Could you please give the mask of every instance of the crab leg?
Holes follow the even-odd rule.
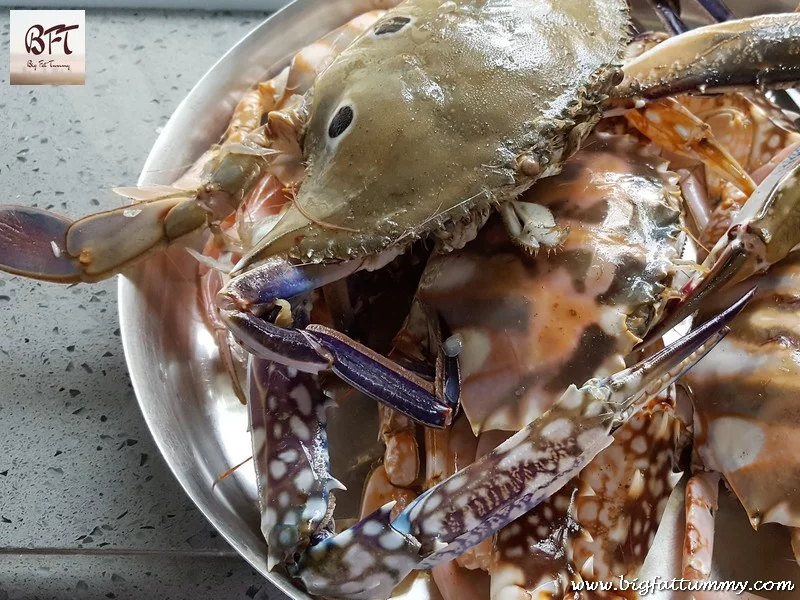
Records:
[[[490,571],[492,578],[492,600],[509,600],[523,598],[571,598],[569,581],[612,581],[621,575],[628,579],[636,577],[649,551],[669,498],[682,473],[675,471],[684,443],[683,430],[669,390],[650,403],[615,433],[615,441],[595,458],[578,476],[569,482],[555,495],[497,534]]]
[[[691,582],[704,582],[709,580],[711,575],[715,529],[714,516],[718,507],[720,477],[717,473],[702,472],[692,476],[687,483],[685,495],[686,509],[685,508],[686,528],[682,560],[682,578]],[[697,591],[692,594],[693,600],[765,600],[760,596],[748,593]]]
[[[747,201],[726,234],[716,244],[706,259],[704,266],[711,268],[708,273],[690,282],[687,286],[688,293],[648,335],[648,342],[657,339],[699,308],[705,300],[725,286],[741,281],[756,273],[762,272],[785,257],[800,241],[800,151],[800,147],[793,150],[761,183]]]
[[[646,104],[644,108],[632,110],[626,113],[626,117],[630,124],[662,148],[692,158],[697,158],[716,171],[719,175],[732,182],[748,196],[755,190],[755,184],[747,172],[730,153],[715,138],[709,126],[671,97]]]
[[[409,418],[385,406],[378,406],[380,427],[379,433],[386,447],[384,458],[384,466],[388,479],[392,485],[405,488],[409,487],[418,479],[420,462],[419,453],[416,437],[416,426]]]
[[[414,568],[425,569],[452,559],[521,516],[556,492],[613,441],[612,433],[714,347],[727,334],[727,324],[745,305],[752,293],[680,341],[632,367],[607,378],[590,380],[581,389],[572,385],[553,408],[476,462],[432,488],[410,504],[394,521],[390,522],[391,504],[386,505],[349,530],[325,540],[302,555],[292,571],[312,594],[360,599],[386,598],[394,587]]]
[[[268,545],[268,569],[283,563],[300,548],[308,545],[313,536],[324,536],[332,526],[333,501],[330,492],[344,487],[331,475],[327,448],[326,417],[327,400],[320,388],[315,375],[295,372],[289,367],[254,357],[250,359],[248,376],[250,424],[262,519],[261,528]]]
[[[718,498],[720,479],[720,475],[716,473],[701,472],[692,476],[687,483],[685,495],[685,514],[686,522],[682,566],[682,576],[691,580],[707,580],[711,574],[714,539],[714,514],[718,507]]]
[[[390,475],[387,471],[386,463],[384,457],[384,463],[373,470],[369,476],[364,487],[361,509],[361,518],[365,517],[388,503],[394,502],[391,514],[396,517],[411,502],[418,496],[417,492],[413,489],[400,486],[393,482]]]
[[[787,87],[796,83],[800,77],[800,61],[796,60],[794,47],[800,34],[800,14],[789,13],[755,17],[710,25],[693,30],[665,41],[627,63],[623,68],[625,80],[610,92],[612,99],[624,99],[632,101],[638,98],[653,99],[688,92],[717,92],[744,86],[775,87]]]
[[[310,88],[318,72],[324,70],[337,55],[385,13],[379,10],[361,15],[297,53],[292,63],[282,74],[247,93],[236,108],[221,145],[206,153],[194,167],[173,186],[115,189],[119,195],[132,199],[137,203],[85,217],[76,221],[41,209],[19,206],[0,206],[0,270],[27,277],[61,283],[94,282],[111,277],[189,234],[223,220],[237,208],[247,191],[268,169],[280,173],[296,173],[302,161],[295,138],[303,116],[298,99]],[[266,114],[269,122],[259,126]],[[272,110],[285,101],[280,110]]]
[[[698,4],[704,8],[715,21],[720,22],[733,20],[734,16],[730,9],[726,6],[723,0],[696,0]]]
[[[259,179],[268,166],[267,157],[272,154],[266,128],[262,127],[247,135],[241,143],[228,145],[205,166],[201,184],[193,189],[160,186],[116,190],[119,194],[134,199],[137,203],[93,215],[74,221],[41,209],[16,206],[0,207],[0,270],[32,278],[64,283],[93,282],[108,278],[185,236],[210,224],[220,222],[238,207],[245,191]]]

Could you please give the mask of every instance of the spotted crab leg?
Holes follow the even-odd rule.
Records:
[[[307,373],[317,373],[329,370],[358,390],[425,425],[438,428],[448,426],[459,404],[460,390],[460,377],[457,358],[444,356],[437,364],[437,376],[433,382],[427,380],[335,330],[314,323],[301,330],[282,326],[291,324],[291,318],[285,319],[280,298],[292,298],[344,277],[362,267],[362,260],[328,265],[295,266],[278,257],[268,260],[259,268],[233,279],[219,294],[217,302],[226,325],[249,352],[264,359],[277,361]]]
[[[511,600],[523,598],[571,598],[569,582],[590,581],[612,581],[621,575],[630,580],[637,576],[652,544],[670,495],[683,474],[678,469],[679,457],[688,439],[676,411],[672,392],[668,390],[652,401],[615,433],[615,441],[555,495],[498,533],[494,545],[494,554],[490,570],[492,577],[492,600]]]
[[[278,363],[251,357],[248,369],[248,402],[254,461],[262,519],[261,528],[268,545],[268,568],[282,564],[301,548],[309,544],[313,536],[331,535],[334,503],[330,492],[344,487],[330,473],[325,411],[329,402],[322,392],[315,375],[302,373]]]
[[[741,281],[754,274],[765,271],[768,267],[783,259],[800,241],[800,147],[797,147],[766,177],[746,202],[728,230],[711,250],[703,265],[711,270],[687,284],[686,295],[647,336],[647,342],[657,339],[694,312],[708,299],[725,286]]]
[[[739,87],[786,87],[796,84],[800,76],[800,62],[794,59],[794,46],[800,33],[800,14],[788,13],[761,16],[715,24],[695,29],[665,41],[625,64],[623,70],[625,77],[622,83],[611,91],[612,101],[623,99],[634,103],[637,98],[654,99],[689,92],[717,92]]]
[[[693,475],[688,481],[685,494],[686,500],[685,516],[686,524],[682,561],[682,578],[691,582],[709,581],[711,574],[715,530],[714,517],[718,507],[720,477],[717,473],[704,472]],[[748,593],[697,591],[692,594],[693,600],[765,600],[760,596]]]
[[[359,599],[387,598],[393,588],[415,568],[424,569],[449,561],[521,516],[555,493],[613,441],[612,433],[714,347],[727,334],[727,325],[750,299],[752,292],[722,313],[679,341],[628,369],[607,378],[591,380],[580,388],[571,386],[554,407],[481,459],[427,491],[410,505],[392,522],[390,517],[392,505],[387,504],[349,530],[328,538],[308,550],[290,570],[312,594]]]

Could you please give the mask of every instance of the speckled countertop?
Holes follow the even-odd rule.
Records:
[[[0,276],[0,600],[40,599],[237,599],[282,597],[226,545],[186,496],[159,455],[140,414],[128,378],[118,330],[115,282],[69,288]],[[87,11],[87,82],[85,86],[8,86],[8,11],[0,10],[0,203],[36,203],[74,217],[120,202],[107,191],[111,186],[134,183],[159,130],[185,94],[222,53],[266,16],[262,13],[238,13]]]

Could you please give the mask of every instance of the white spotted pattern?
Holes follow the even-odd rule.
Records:
[[[307,416],[311,415],[312,409],[312,403],[311,396],[308,389],[302,385],[298,385],[290,392],[290,396],[295,402],[300,415]]]

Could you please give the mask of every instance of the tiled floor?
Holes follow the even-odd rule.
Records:
[[[0,276],[0,600],[112,598],[139,599],[277,598],[281,597],[219,538],[175,482],[152,441],[136,405],[127,375],[119,336],[114,282],[69,288]],[[120,203],[107,189],[134,182],[157,133],[186,92],[226,49],[264,18],[264,13],[227,13],[87,11],[87,84],[82,87],[13,87],[8,85],[8,11],[0,11],[0,191],[0,202],[37,203],[75,217]]]

